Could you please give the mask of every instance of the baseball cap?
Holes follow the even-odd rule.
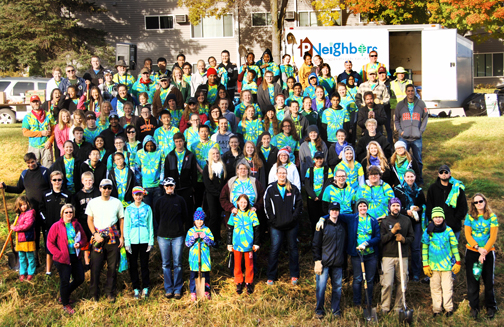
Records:
[[[175,186],[176,184],[175,180],[171,177],[168,177],[164,179],[161,184],[164,186]]]
[[[377,70],[375,69],[369,69],[367,73],[368,75],[371,74],[376,74],[377,72]]]
[[[194,97],[190,97],[187,101],[188,104],[192,103],[197,104],[198,102],[196,98]]]
[[[144,69],[143,67],[140,71],[140,74],[146,73],[150,73],[149,69],[144,67]]]
[[[381,66],[378,70],[378,73],[387,73],[387,72],[386,68],[382,66],[382,68]]]
[[[162,74],[164,75],[160,75],[159,78],[160,81],[165,80],[169,80],[169,78],[167,74]]]
[[[96,116],[94,112],[90,111],[88,111],[85,116],[86,120],[91,119],[96,119]]]
[[[324,153],[320,151],[318,151],[314,154],[314,158],[324,158]]]
[[[119,116],[116,114],[111,114],[108,119],[109,119],[109,122],[111,119],[115,119],[119,120]]]
[[[339,212],[340,208],[340,204],[336,202],[334,202],[330,204],[329,207],[329,211],[336,210],[338,210]]]
[[[447,166],[449,165],[444,164],[446,165],[441,165],[438,170],[438,173],[442,171],[446,171],[451,172],[449,167]]]
[[[108,185],[112,186],[113,185],[111,180],[109,179],[103,179],[100,183],[99,187],[100,185],[100,187],[104,186],[108,186]]]
[[[41,101],[38,95],[32,95],[30,98],[30,102],[41,102]]]

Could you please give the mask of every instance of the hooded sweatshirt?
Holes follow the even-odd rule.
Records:
[[[143,148],[137,152],[137,155],[135,173],[137,184],[145,188],[151,188],[159,186],[160,181],[164,179],[164,164],[165,158],[162,151],[157,150],[157,145],[153,137],[147,134],[143,141]],[[154,152],[147,152],[146,145],[149,142],[153,142],[154,146]]]
[[[364,171],[360,163],[355,161],[355,152],[351,146],[346,146],[342,151],[343,153],[341,162],[337,164],[334,170],[334,175],[338,169],[344,170],[347,174],[347,179],[346,181],[356,192],[359,187],[364,185],[365,183]],[[353,156],[354,168],[352,169],[349,164],[344,154],[344,153],[349,150],[353,151]],[[329,158],[329,166],[331,164]]]
[[[316,98],[315,94],[316,86],[313,86],[310,82],[310,78],[311,80],[314,76],[315,77],[317,81],[316,83],[317,87],[319,84],[318,77],[316,73],[311,73],[308,78],[309,87],[308,85],[304,90],[303,97],[309,96],[311,99],[315,99]]]

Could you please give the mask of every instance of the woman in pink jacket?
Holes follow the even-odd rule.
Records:
[[[55,135],[55,139],[58,151],[55,150],[55,159],[60,156],[64,156],[64,144],[69,138],[69,132],[72,125],[71,121],[71,117],[69,111],[65,109],[61,109],[59,113],[58,119],[58,123],[55,127],[54,131]]]
[[[81,251],[79,250],[87,244],[87,237],[82,227],[75,217],[75,208],[70,204],[65,204],[60,210],[61,219],[52,225],[47,236],[47,246],[49,250],[53,255],[54,264],[58,270],[60,278],[60,297],[58,300],[63,306],[64,311],[70,314],[75,314],[74,310],[70,305],[70,295],[84,280],[84,269],[80,257]],[[70,284],[70,276],[74,278]]]

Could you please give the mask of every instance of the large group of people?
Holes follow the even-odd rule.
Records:
[[[117,271],[127,259],[135,299],[150,297],[149,254],[157,242],[161,256],[165,297],[179,299],[183,296],[183,249],[189,247],[190,300],[197,301],[198,276],[205,277],[204,298],[211,299],[211,251],[227,249],[234,259],[234,279],[237,294],[254,292],[257,253],[264,241],[270,239],[266,283],[273,286],[278,279],[279,255],[286,240],[289,256],[290,284],[297,285],[300,277],[298,235],[305,215],[312,235],[316,280],[316,318],[324,318],[324,294],[329,276],[332,282],[331,313],[339,317],[342,280],[350,260],[353,271],[353,305],[363,305],[362,286],[365,281],[370,299],[379,275],[381,287],[381,310],[385,313],[402,306],[402,293],[399,285],[392,305],[394,282],[400,279],[430,282],[434,314],[453,314],[453,277],[462,267],[457,243],[463,227],[467,239],[465,262],[471,315],[477,317],[479,309],[479,276],[484,280],[487,315],[493,317],[497,308],[492,288],[498,223],[483,193],[474,194],[468,207],[463,183],[452,177],[448,165],[440,166],[436,182],[423,193],[422,136],[427,126],[428,113],[404,67],[396,67],[394,81],[374,50],[369,53],[370,62],[357,73],[348,60],[341,75],[331,76],[331,67],[320,58],[306,53],[300,69],[290,64],[290,55],[284,55],[279,65],[267,49],[256,63],[254,53],[249,53],[245,64],[238,67],[230,61],[229,51],[223,50],[220,65],[214,57],[198,61],[196,72],[181,53],[170,71],[165,58],[157,58],[158,72],[152,69],[153,59],[146,58],[138,76],[131,75],[124,61],[118,61],[114,71],[102,67],[98,57],[91,58],[91,68],[80,78],[71,64],[63,71],[56,66],[47,90],[48,98],[43,104],[36,94],[30,98],[31,109],[22,122],[23,135],[29,138],[29,147],[24,159],[27,165],[16,186],[0,185],[10,193],[27,193],[16,200],[17,223],[12,227],[17,233],[17,249],[20,253],[20,280],[32,279],[39,261],[40,233],[44,236],[47,275],[51,276],[53,264],[60,274],[60,302],[67,313],[74,313],[69,295],[84,281],[84,273],[90,270],[90,297],[100,300],[100,273],[107,262],[107,275],[104,291],[110,302],[115,301]],[[399,246],[402,250],[403,276],[399,272]]]

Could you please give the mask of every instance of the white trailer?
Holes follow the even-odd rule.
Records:
[[[332,75],[336,76],[343,72],[345,61],[350,60],[353,64],[353,70],[360,72],[363,65],[369,62],[369,51],[378,51],[378,61],[386,65],[387,69],[393,73],[397,67],[401,66],[412,71],[411,78],[416,86],[422,86],[422,98],[429,108],[449,108],[460,107],[464,99],[473,92],[473,42],[458,34],[456,29],[448,29],[436,24],[420,24],[414,25],[335,26],[327,27],[295,27],[286,30],[284,53],[290,54],[299,69],[303,61],[303,54],[308,51],[313,55],[319,54],[330,66]],[[294,36],[295,44],[287,41],[287,37],[290,33]]]

